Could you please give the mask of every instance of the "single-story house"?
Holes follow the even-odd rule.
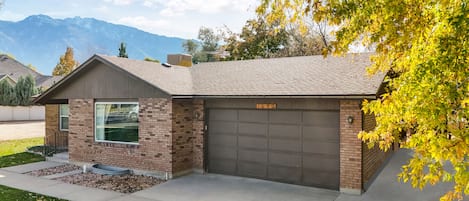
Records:
[[[215,173],[262,179],[294,184],[334,189],[350,193],[361,193],[369,185],[389,154],[382,152],[377,148],[369,149],[357,137],[358,131],[374,129],[376,119],[371,115],[364,115],[361,110],[361,102],[366,99],[376,99],[382,87],[384,73],[372,77],[366,76],[366,67],[370,65],[369,54],[350,54],[344,57],[334,57],[312,56],[204,63],[187,67],[135,60],[102,55],[94,55],[62,80],[43,93],[34,101],[46,105],[46,136],[50,139],[59,134],[68,137],[69,161],[80,163],[98,163],[148,171],[170,178],[192,172]]]
[[[52,76],[44,75],[29,67],[21,63],[15,59],[9,56],[4,54],[0,54],[0,80],[5,79],[9,79],[7,80],[13,87],[16,83],[20,77],[25,77],[29,75],[34,79],[36,83],[36,87],[40,88],[44,90],[48,88],[61,79],[62,79],[62,76]]]

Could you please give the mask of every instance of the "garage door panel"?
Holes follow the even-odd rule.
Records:
[[[255,163],[239,161],[238,164],[238,174],[242,176],[254,177],[259,178],[266,178],[267,174],[267,168],[266,164]]]
[[[222,146],[211,146],[210,149],[211,149],[210,154],[209,156],[211,160],[214,159],[229,159],[236,160],[237,158],[237,149],[235,148],[230,148]]]
[[[236,110],[229,110],[221,109],[219,110],[215,109],[211,109],[209,113],[210,120],[216,120],[233,121],[237,121],[238,117],[238,111]]]
[[[303,112],[303,123],[305,124],[323,127],[337,127],[338,124],[339,126],[339,113],[336,111],[306,111],[308,112]]]
[[[261,149],[267,149],[267,144],[268,142],[266,137],[257,137],[243,136],[239,136],[238,139],[238,145],[240,149],[246,148]]]
[[[313,170],[322,170],[339,171],[340,165],[339,159],[337,157],[325,156],[321,157],[304,155],[303,158],[303,168]]]
[[[268,120],[268,111],[249,110],[239,110],[239,121],[244,122],[267,122]]]
[[[270,137],[275,137],[288,138],[299,139],[300,137],[301,131],[301,127],[298,125],[282,125],[270,124],[269,127],[269,133]]]
[[[300,168],[292,167],[281,167],[269,166],[268,171],[268,179],[285,182],[289,183],[293,183],[300,184],[301,182],[301,170]]]
[[[248,135],[263,136],[267,136],[267,124],[251,123],[239,123],[238,126],[238,132],[239,134]]]
[[[301,167],[301,157],[299,154],[295,154],[281,153],[270,152],[269,155],[269,164],[275,165],[275,166],[294,167]]]
[[[233,135],[213,135],[215,136],[211,136],[209,142],[210,146],[216,146],[216,145],[228,147],[236,147],[237,145],[237,136]]]
[[[322,187],[325,188],[333,189],[337,190],[339,186],[339,173],[337,172],[331,172],[312,170],[308,170],[304,169],[303,172],[303,176],[302,180],[305,185]]]
[[[237,162],[234,160],[224,160],[221,159],[217,160],[210,160],[209,164],[209,168],[212,172],[217,173],[233,175],[236,175],[236,167]]]
[[[273,139],[271,138],[269,142],[269,149],[272,150],[281,151],[285,151],[300,152],[301,150],[301,141],[298,139],[294,140],[280,139]]]
[[[238,159],[241,161],[252,162],[263,163],[267,163],[268,156],[267,151],[263,151],[247,150],[239,150],[238,153]]]
[[[273,123],[292,124],[297,124],[301,122],[301,112],[295,111],[271,111],[270,114],[270,122]]]
[[[307,126],[303,126],[303,139],[311,140],[324,141],[335,142],[339,142],[340,137],[339,134],[339,129],[336,127],[327,127]]]
[[[236,122],[217,121],[211,121],[209,122],[210,126],[210,135],[227,134],[236,134],[238,126]]]
[[[306,141],[307,140],[303,141],[303,152],[305,153],[314,154],[318,154],[337,155],[338,157],[339,153],[339,145],[340,144],[331,142],[332,143],[326,142]]]
[[[209,154],[208,163],[210,172],[250,177],[303,185],[338,189],[339,185],[339,116],[338,111],[308,111],[286,110],[230,110],[217,110],[209,115],[209,136],[208,143]]]

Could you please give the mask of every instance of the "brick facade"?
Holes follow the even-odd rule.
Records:
[[[70,114],[69,151],[71,161],[91,163],[99,163],[155,172],[171,177],[189,172],[194,170],[203,171],[204,165],[204,123],[204,100],[197,99],[139,98],[139,141],[138,145],[112,143],[94,142],[94,99],[69,99]],[[362,129],[370,129],[375,126],[373,117],[368,115],[363,116],[361,109],[361,100],[340,100],[340,191],[351,193],[362,193],[363,183],[368,182],[375,172],[382,166],[385,156],[378,150],[365,148],[357,135]],[[349,116],[353,117],[353,123],[346,122]],[[53,107],[49,106],[50,115],[54,112]],[[53,121],[51,117],[47,121]]]
[[[194,169],[200,171],[198,172],[203,172],[204,164],[204,141],[205,137],[204,132],[205,120],[204,122],[205,117],[204,108],[204,101],[199,99],[195,99],[194,101],[193,99],[193,108],[194,118],[192,124],[193,146],[193,167]]]
[[[138,145],[99,142],[95,142],[94,135],[94,99],[70,99],[70,141],[69,150],[70,160],[76,162],[95,163],[99,163],[147,171],[151,171],[170,178],[174,175],[190,172],[193,168],[200,169],[203,156],[203,145],[199,144],[203,141],[203,130],[199,129],[204,126],[203,119],[198,118],[194,121],[194,108],[203,113],[203,101],[194,101],[190,99],[184,100],[174,100],[163,98],[139,98],[139,140]]]
[[[357,135],[362,129],[362,122],[361,101],[357,100],[341,100],[340,103],[340,192],[359,194],[362,192],[362,143],[360,139],[358,139]],[[353,123],[347,123],[348,116],[353,118]]]
[[[68,146],[68,132],[66,131],[60,131],[59,126],[59,105],[57,104],[47,104],[45,107],[45,145],[51,146],[66,147]]]
[[[369,185],[373,178],[378,172],[384,164],[388,156],[390,156],[391,151],[385,152],[380,149],[378,145],[376,145],[370,149],[367,145],[363,143],[363,165],[362,163],[363,171],[363,182],[365,190]],[[376,124],[375,116],[372,114],[363,114],[363,131],[370,131],[375,128]]]

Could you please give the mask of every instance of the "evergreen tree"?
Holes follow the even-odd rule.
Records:
[[[17,100],[16,102],[15,100],[15,104],[26,106],[31,104],[31,97],[36,94],[37,90],[35,86],[35,81],[32,77],[32,76],[29,75],[24,78],[20,77],[16,85],[15,86],[15,96]]]
[[[128,58],[128,54],[126,52],[126,44],[123,42],[120,43],[119,53],[118,57],[127,58]]]
[[[78,66],[78,62],[74,59],[73,50],[73,48],[69,47],[67,47],[65,54],[61,56],[59,62],[54,69],[52,74],[57,76],[58,75],[64,76],[70,73],[74,68]]]
[[[10,105],[12,104],[12,100],[14,96],[13,89],[13,88],[6,80],[2,80],[1,82],[0,80],[0,105]]]

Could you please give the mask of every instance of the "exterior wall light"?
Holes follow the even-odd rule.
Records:
[[[348,116],[347,118],[347,122],[350,124],[352,124],[354,119],[353,120],[353,116]]]

